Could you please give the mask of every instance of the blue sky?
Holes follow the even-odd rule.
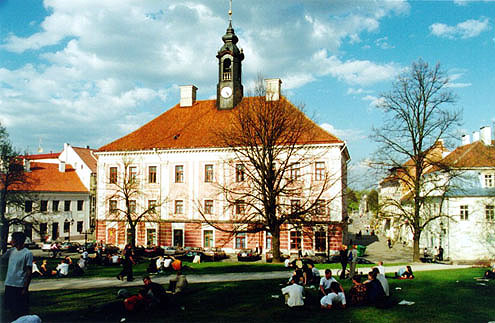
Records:
[[[198,86],[198,99],[209,99],[215,95],[217,79],[216,51],[222,46],[221,38],[227,26],[228,0],[155,1],[107,0],[0,0],[0,122],[8,129],[15,147],[35,153],[40,141],[45,152],[61,150],[65,141],[77,146],[99,147],[130,132],[178,103],[179,85],[192,84]],[[243,63],[243,84],[249,89],[259,73],[268,78],[281,77],[286,95],[295,103],[304,103],[307,113],[328,130],[347,142],[352,159],[351,182],[358,186],[363,164],[376,147],[368,138],[372,126],[380,126],[382,113],[374,106],[380,93],[389,89],[394,78],[420,57],[432,64],[439,63],[450,76],[452,91],[459,97],[455,107],[463,108],[463,125],[457,132],[467,134],[495,121],[495,60],[495,2],[485,1],[313,1],[247,1],[233,0],[233,24],[246,57]]]

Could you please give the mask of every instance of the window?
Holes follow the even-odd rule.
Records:
[[[77,221],[77,232],[81,234],[83,231],[83,221]]]
[[[295,250],[301,249],[301,232],[299,231],[291,231],[290,234],[290,248],[293,249],[297,249]]]
[[[130,213],[134,213],[135,215],[136,211],[136,200],[130,200],[129,203],[129,209]]]
[[[494,205],[486,205],[485,208],[486,220],[490,221],[494,221],[495,219],[495,209]]]
[[[109,183],[110,182],[112,184],[116,184],[117,182],[118,175],[117,174],[117,167],[110,167]]]
[[[69,221],[65,221],[64,224],[64,233],[69,233],[70,229],[70,223]]]
[[[315,165],[315,180],[317,181],[321,181],[325,179],[325,163],[323,162],[316,162]]]
[[[466,205],[461,205],[460,208],[460,219],[463,220],[468,220],[468,214],[469,216],[468,210],[468,206]]]
[[[137,167],[136,167],[132,166],[134,167],[129,167],[129,181],[132,182],[136,182],[137,178]]]
[[[205,165],[205,182],[213,182],[213,165],[209,164]]]
[[[47,233],[47,223],[40,223],[40,227],[39,229],[40,233],[39,233],[42,240],[44,240]]]
[[[110,200],[109,203],[109,212],[112,213],[116,213],[117,211],[117,200]]]
[[[299,180],[300,176],[300,164],[298,163],[293,163],[290,168],[289,176],[291,181],[295,181]]]
[[[237,233],[235,239],[235,248],[238,249],[245,249],[246,247],[246,233]]]
[[[266,245],[265,245],[267,250],[270,250],[272,247],[272,236],[270,232],[266,232]]]
[[[204,213],[207,214],[213,214],[213,200],[205,200],[204,203]]]
[[[52,211],[54,212],[58,212],[59,210],[59,200],[53,200],[52,203]]]
[[[64,211],[71,211],[71,202],[70,200],[66,200],[65,202],[64,200]]]
[[[152,214],[156,213],[156,200],[148,200],[148,205],[149,213],[153,213]]]
[[[27,213],[32,212],[32,210],[33,202],[31,201],[25,201],[24,206],[24,211]]]
[[[240,182],[244,181],[244,165],[240,164],[236,164],[235,170],[236,182]]]
[[[183,183],[184,181],[184,169],[183,165],[179,165],[175,166],[175,182],[178,183]]]
[[[299,211],[300,207],[300,200],[291,200],[291,213],[297,213],[295,212]]]
[[[233,214],[239,215],[244,214],[245,210],[245,205],[243,200],[237,200],[236,202],[235,200],[234,211],[235,213]]]
[[[486,174],[484,175],[485,187],[493,187],[494,185],[494,179],[492,174]]]
[[[40,209],[41,212],[47,212],[48,201],[46,200],[41,200]]]
[[[322,230],[315,232],[315,248],[317,252],[322,252],[326,251],[326,232]]]
[[[203,247],[205,248],[209,248],[213,247],[213,230],[204,230],[203,233]]]
[[[157,183],[157,167],[155,166],[149,166],[148,171],[148,182],[151,183]]]
[[[78,200],[77,203],[77,211],[81,211],[83,210],[84,200]]]
[[[175,203],[175,212],[173,213],[178,214],[183,214],[184,212],[184,204],[183,200],[176,200]]]
[[[319,199],[321,200],[317,200],[316,203],[315,210],[317,215],[325,215],[327,213],[326,206],[326,202],[327,201]]]

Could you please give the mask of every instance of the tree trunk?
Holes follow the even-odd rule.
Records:
[[[131,238],[131,243],[130,241],[133,250],[135,249],[136,245],[136,223],[129,222],[130,226]]]
[[[414,230],[413,237],[413,262],[419,262],[420,260],[420,250],[419,245],[421,232],[419,229],[415,228]]]
[[[278,228],[272,231],[271,230],[272,238],[272,250],[273,262],[280,262],[282,261],[280,251],[280,229]]]

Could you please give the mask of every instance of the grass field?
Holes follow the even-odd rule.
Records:
[[[416,272],[416,279],[408,281],[389,279],[392,298],[397,302],[404,299],[416,303],[410,306],[396,305],[388,309],[378,309],[371,307],[350,308],[343,310],[323,311],[319,309],[316,289],[307,289],[306,307],[302,309],[289,309],[284,304],[280,290],[285,280],[273,280],[230,282],[210,284],[191,284],[188,293],[168,308],[160,309],[126,318],[132,322],[318,322],[323,321],[346,322],[487,322],[495,320],[495,311],[493,305],[495,290],[495,281],[484,282],[485,287],[472,278],[482,276],[484,269],[478,268],[465,269],[423,272]],[[122,316],[116,296],[117,288],[31,292],[31,312],[40,315],[44,322],[98,322],[103,321],[118,322]],[[343,285],[347,291],[351,285],[346,280]],[[138,288],[133,288],[130,292],[136,292]]]

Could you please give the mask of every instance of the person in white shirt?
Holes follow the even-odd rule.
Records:
[[[169,257],[165,259],[164,258],[163,267],[165,268],[169,268],[171,264],[173,259]]]
[[[346,301],[344,292],[341,290],[341,286],[338,283],[334,282],[330,286],[331,292],[329,293],[325,296],[321,298],[320,302],[321,308],[326,309],[331,309],[335,306],[339,306],[345,309],[346,305]]]
[[[28,249],[24,247],[26,236],[23,232],[14,232],[12,235],[12,245],[14,246],[1,256],[1,261],[8,260],[7,272],[4,283],[5,287],[4,300],[4,308],[12,314],[14,318],[27,314],[29,309],[29,286],[31,281],[32,273],[33,255]]]
[[[377,267],[380,274],[385,276],[385,269],[383,265],[383,263],[384,262],[380,261],[378,263],[378,267],[377,265],[376,269]]]
[[[163,268],[164,260],[163,256],[159,256],[156,260],[156,266],[158,273],[162,273],[163,272]]]
[[[325,296],[329,293],[331,292],[331,284],[334,282],[338,284],[338,281],[334,278],[332,276],[332,272],[330,269],[326,269],[325,272],[325,276],[320,279],[320,296]],[[343,291],[342,286],[341,288],[342,293]]]
[[[292,278],[290,283],[292,284],[283,288],[282,289],[282,293],[286,298],[286,303],[289,307],[304,306],[304,299],[303,297],[304,293],[304,289],[301,285],[296,284],[294,278]]]
[[[35,276],[43,276],[42,272],[39,269],[37,265],[35,260],[33,260],[32,267],[32,275]]]
[[[69,264],[66,263],[65,259],[63,259],[60,264],[56,267],[58,277],[67,277],[69,273]]]

